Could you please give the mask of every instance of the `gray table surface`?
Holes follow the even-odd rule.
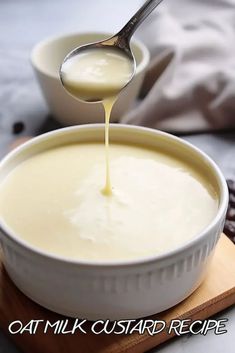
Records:
[[[127,1],[121,0],[115,2],[107,0],[92,1],[53,0],[49,1],[45,0],[0,0],[0,159],[6,152],[9,144],[16,138],[12,133],[12,124],[17,121],[24,121],[26,128],[22,135],[33,135],[55,126],[54,120],[48,119],[48,111],[40,93],[29,62],[29,54],[33,45],[40,40],[49,36],[64,32],[93,30],[114,32],[119,29],[142,1],[138,0]],[[188,352],[195,353],[202,351],[217,353],[223,352],[230,353],[234,352],[233,333],[235,329],[235,308],[233,307],[216,316],[220,318],[228,318],[227,333],[216,337],[212,332],[206,336],[186,336],[175,339],[152,351],[166,353]],[[227,178],[235,177],[235,131],[214,134],[205,134],[186,136],[184,138],[199,147],[210,155],[218,164]],[[19,351],[0,330],[0,353],[15,353]]]

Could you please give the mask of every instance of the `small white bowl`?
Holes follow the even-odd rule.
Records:
[[[67,93],[60,82],[59,73],[60,66],[65,56],[73,49],[81,45],[92,42],[101,40],[110,37],[110,34],[92,33],[77,33],[60,36],[45,40],[36,45],[32,51],[31,56],[31,60],[43,94],[53,116],[64,125],[72,125],[86,123],[104,122],[104,112],[101,104],[88,104],[77,100]],[[116,122],[125,114],[134,102],[137,97],[144,78],[145,70],[149,62],[150,55],[148,50],[144,44],[138,41],[133,41],[131,46],[137,63],[136,74],[132,81],[120,95],[113,109],[111,117],[111,121]]]
[[[36,302],[49,309],[65,315],[93,320],[100,319],[133,319],[154,314],[170,308],[190,295],[202,282],[211,259],[217,242],[223,229],[228,200],[228,192],[225,179],[214,162],[202,152],[188,143],[178,138],[162,132],[146,128],[124,125],[111,125],[110,134],[111,141],[117,141],[125,143],[138,143],[147,147],[164,148],[170,153],[176,153],[183,158],[191,157],[199,169],[204,171],[218,192],[219,200],[218,212],[212,222],[199,234],[178,248],[160,255],[141,258],[137,260],[100,262],[75,260],[49,254],[34,247],[24,241],[0,219],[0,238],[4,255],[4,264],[7,272],[19,289]],[[97,141],[104,141],[104,128],[103,124],[66,128],[51,132],[37,137],[14,150],[0,162],[0,183],[14,167],[30,156],[53,147],[72,142]]]

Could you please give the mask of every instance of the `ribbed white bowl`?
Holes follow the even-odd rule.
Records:
[[[134,142],[148,146],[162,146],[170,151],[176,151],[180,155],[190,155],[195,161],[199,168],[206,168],[210,174],[211,180],[218,190],[219,198],[219,207],[217,215],[208,227],[200,234],[178,248],[159,256],[153,256],[130,261],[118,261],[100,263],[85,261],[76,261],[49,254],[37,249],[20,239],[2,220],[0,224],[0,237],[4,255],[4,264],[8,273],[18,288],[33,300],[47,308],[65,315],[93,320],[98,319],[133,319],[153,314],[167,309],[183,300],[199,286],[204,277],[223,227],[227,207],[228,195],[226,183],[220,171],[213,161],[202,152],[186,142],[168,134],[154,130],[138,127],[122,125],[112,125],[110,133],[111,141],[128,142]],[[69,142],[100,141],[104,139],[104,126],[100,124],[66,128],[48,133],[34,139],[19,147],[8,155],[0,164],[0,182],[19,163],[31,155],[43,150]]]

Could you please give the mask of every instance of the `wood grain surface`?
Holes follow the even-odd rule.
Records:
[[[214,257],[206,278],[202,285],[187,299],[175,307],[160,314],[152,316],[151,319],[156,320],[164,320],[168,323],[174,319],[205,319],[235,303],[235,246],[223,235],[220,240]],[[31,335],[27,333],[12,335],[10,336],[21,349],[26,353],[119,353],[123,352],[130,353],[141,353],[156,346],[172,337],[172,335],[168,335],[165,330],[160,333],[153,336],[146,334],[140,335],[136,334],[128,335],[95,335],[89,332],[90,323],[87,323],[87,334],[78,333],[65,335],[43,334],[43,329],[37,331],[37,335]],[[3,266],[2,261],[0,261],[0,326],[7,334],[9,324],[16,319],[26,323],[33,319],[49,320],[53,322],[60,319],[67,319],[59,315],[51,312],[34,303],[18,290],[9,278]],[[72,325],[74,320],[70,318],[70,324]]]

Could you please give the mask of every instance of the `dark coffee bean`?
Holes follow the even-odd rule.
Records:
[[[235,180],[228,179],[227,182],[228,188],[230,193],[231,193],[235,194]]]
[[[235,221],[232,221],[226,220],[224,229],[224,233],[235,243]]]
[[[15,122],[13,125],[12,130],[13,134],[19,134],[19,133],[23,132],[23,131],[25,127],[24,123],[20,121],[19,122]]]
[[[226,219],[235,221],[235,208],[229,207],[226,215]]]
[[[235,194],[229,193],[229,206],[231,207],[235,207]]]

